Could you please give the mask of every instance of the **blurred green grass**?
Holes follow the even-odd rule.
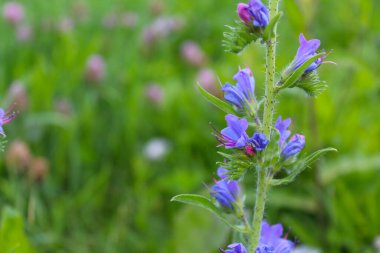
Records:
[[[10,205],[23,215],[28,236],[39,252],[215,252],[229,242],[230,236],[225,227],[207,213],[169,202],[173,195],[188,192],[206,192],[216,167],[216,145],[209,122],[219,130],[224,126],[223,114],[203,100],[194,87],[199,69],[211,68],[223,83],[231,80],[239,66],[250,66],[255,75],[258,95],[263,95],[264,51],[262,47],[252,47],[241,57],[224,53],[221,44],[224,25],[233,23],[237,1],[99,1],[17,1],[25,6],[26,22],[32,29],[32,39],[24,42],[17,40],[14,27],[0,20],[0,91],[3,97],[1,106],[8,107],[9,85],[17,79],[26,87],[28,106],[11,125],[5,126],[9,144],[18,138],[27,143],[33,155],[45,157],[49,162],[49,173],[41,183],[33,183],[1,160],[0,175],[0,206]],[[303,32],[310,38],[319,37],[325,50],[334,50],[328,59],[337,62],[336,66],[321,66],[321,75],[331,88],[313,101],[300,91],[292,90],[280,97],[281,104],[277,113],[294,119],[294,129],[306,135],[308,152],[324,146],[336,147],[340,153],[330,155],[298,179],[297,183],[271,192],[267,218],[272,222],[281,222],[300,243],[316,246],[327,252],[374,252],[373,241],[380,233],[378,197],[380,193],[380,123],[379,103],[380,93],[379,64],[380,46],[380,20],[376,17],[380,4],[375,0],[320,1],[302,0],[285,0],[281,5],[285,13],[280,24],[278,68],[282,68],[291,60],[298,47],[298,33]],[[175,22],[184,24],[181,28],[151,43],[144,42],[143,31],[161,16],[175,18]],[[100,83],[92,84],[84,79],[87,58],[93,54],[102,55],[106,65],[106,76]],[[189,65],[180,55],[182,43],[189,40],[197,42],[207,58],[201,67]],[[148,160],[144,152],[145,145],[154,138],[164,138],[169,144],[168,154],[159,161]],[[164,98],[161,104],[152,103],[145,95],[149,83],[157,83],[163,90]],[[128,11],[138,14],[136,26],[126,27],[120,24],[122,15]],[[58,24],[68,16],[75,24],[67,31],[61,31]],[[58,111],[56,104],[62,101],[68,102],[68,116]],[[104,26],[105,17],[112,21],[114,15],[117,20],[113,28]],[[77,12],[82,5],[87,14],[81,18]],[[1,7],[6,1],[0,0]]]

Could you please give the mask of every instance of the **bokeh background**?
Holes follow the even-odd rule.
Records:
[[[11,124],[4,126],[7,136],[0,162],[0,252],[55,252],[103,253],[108,252],[148,253],[167,252],[214,252],[230,243],[231,237],[228,228],[204,210],[169,202],[172,196],[182,193],[199,193],[208,195],[207,187],[215,176],[216,162],[221,159],[216,153],[216,143],[210,124],[219,130],[224,127],[224,114],[201,98],[195,87],[197,81],[209,91],[220,96],[220,82],[231,82],[239,66],[249,66],[255,74],[257,97],[263,94],[265,49],[261,46],[250,47],[242,57],[225,53],[221,43],[224,25],[232,24],[237,18],[235,10],[238,1],[112,0],[105,1],[87,0],[40,0],[11,2],[0,0],[2,11],[0,22],[0,83],[1,107],[6,108],[15,103],[20,114]],[[298,36],[301,31],[309,38],[321,38],[323,48],[334,52],[327,58],[337,65],[323,65],[320,69],[321,76],[331,87],[316,99],[309,98],[301,91],[292,89],[280,96],[280,105],[276,114],[293,118],[293,129],[304,134],[307,140],[306,152],[329,146],[338,148],[339,153],[330,154],[298,178],[295,184],[271,190],[266,217],[272,223],[281,222],[297,243],[317,248],[324,252],[380,252],[380,246],[380,26],[380,2],[376,0],[284,0],[280,6],[284,12],[279,29],[278,69],[285,67],[293,57],[298,47]],[[247,194],[252,198],[254,186],[246,185]]]

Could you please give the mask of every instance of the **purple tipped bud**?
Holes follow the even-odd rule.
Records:
[[[239,3],[237,7],[237,11],[238,15],[243,22],[247,24],[251,22],[253,17],[251,15],[249,11],[249,4]]]

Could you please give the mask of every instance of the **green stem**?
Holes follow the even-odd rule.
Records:
[[[276,102],[275,80],[276,66],[276,61],[277,28],[277,24],[274,28],[274,36],[267,42],[266,69],[265,98],[263,121],[263,126],[262,130],[265,135],[270,138],[271,129]],[[252,228],[252,236],[251,236],[249,252],[254,253],[259,244],[262,222],[264,215],[266,198],[268,189],[269,176],[268,172],[270,168],[263,168],[259,167],[258,170],[257,185],[255,205]],[[275,16],[278,12],[278,8],[279,0],[269,0],[268,4],[271,18]]]
[[[261,226],[264,214],[266,198],[267,194],[268,186],[267,176],[267,172],[265,168],[259,168],[258,173],[256,196],[256,198],[254,211],[253,226],[252,235],[251,239],[249,252],[251,253],[255,252],[256,249],[259,243],[261,228]]]

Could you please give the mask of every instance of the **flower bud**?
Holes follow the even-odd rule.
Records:
[[[211,194],[222,207],[233,209],[234,203],[237,201],[239,193],[239,189],[238,182],[234,180],[228,180],[228,179],[225,175],[226,172],[220,169],[219,167],[218,171],[218,175],[219,174],[222,176],[220,180],[215,182],[215,184],[210,188],[212,189]]]
[[[243,3],[239,3],[237,7],[237,11],[238,15],[243,22],[247,24],[251,22],[252,21],[252,17],[249,11],[249,5]]]
[[[17,3],[13,2],[7,2],[3,7],[3,16],[7,22],[13,25],[20,24],[24,17],[24,10],[23,6]]]

